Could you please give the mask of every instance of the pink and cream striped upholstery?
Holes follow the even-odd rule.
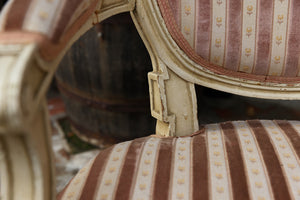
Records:
[[[100,0],[37,0],[39,1],[31,0],[9,0],[1,13],[2,17],[0,23],[0,42],[3,43],[7,42],[12,44],[14,43],[39,42],[41,54],[45,59],[50,60],[56,57],[63,49],[71,38],[97,9],[96,5]]]
[[[255,0],[251,1],[231,0],[157,0],[162,15],[172,37],[186,54],[197,63],[218,74],[265,82],[300,83],[299,61],[300,47],[300,4],[298,0]],[[39,1],[29,0],[11,0],[2,12],[2,21],[0,21],[0,42],[19,43],[17,42],[39,41],[41,54],[45,59],[50,60],[56,57],[63,49],[69,40],[79,29],[93,13],[97,12],[97,0],[44,0]]]
[[[190,136],[184,137],[159,138],[152,136],[118,144],[102,152],[79,172],[63,192],[59,195],[58,199],[83,199],[88,200],[133,199],[153,199],[157,200],[176,199],[220,199],[224,200],[229,199],[243,200],[250,199],[256,200],[279,199],[285,200],[292,199],[300,199],[300,121],[279,121],[256,120],[252,121],[240,121],[206,125],[202,130]]]
[[[158,200],[175,199],[210,199],[261,200],[274,199],[279,200],[300,199],[300,121],[257,121],[242,121],[208,125],[192,136],[163,138],[152,136],[118,144],[103,151],[85,167],[78,174],[58,196],[58,199],[67,200],[153,199]],[[229,76],[264,82],[300,83],[299,61],[300,47],[300,0],[156,0],[167,27],[174,40],[190,59],[213,72]],[[98,22],[97,0],[11,0],[1,13],[0,30],[0,44],[38,43],[40,54],[44,60],[52,61],[63,51],[69,41],[94,13],[96,17],[92,24]]]
[[[199,64],[217,73],[238,77],[242,77],[247,79],[264,80],[266,76],[275,76],[269,80],[283,82],[291,80],[292,77],[299,77],[300,29],[300,2],[297,0],[253,0],[249,1],[235,0],[157,0],[159,6],[167,27],[173,38],[185,53],[193,60]]]

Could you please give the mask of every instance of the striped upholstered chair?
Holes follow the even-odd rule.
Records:
[[[101,200],[120,199],[233,199],[237,200],[300,199],[300,121],[280,121],[260,120],[227,122],[199,127],[196,112],[196,99],[194,83],[224,91],[252,97],[279,99],[300,99],[299,55],[300,51],[300,1],[296,0],[43,0],[11,0],[1,14],[0,54],[0,99],[1,199],[10,200],[43,200],[55,199],[53,163],[50,145],[47,112],[45,108],[45,91],[61,58],[70,45],[82,34],[95,24],[117,13],[130,11],[137,28],[151,56],[154,71],[148,74],[151,99],[151,113],[157,120],[156,135],[118,144],[101,152],[97,157],[89,162],[56,198],[61,199]]]

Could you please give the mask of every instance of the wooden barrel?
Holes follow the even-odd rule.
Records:
[[[56,73],[56,77],[57,85],[61,93],[66,106],[66,112],[71,122],[73,129],[82,139],[96,145],[101,145],[110,141],[118,141],[131,139],[155,133],[154,132],[155,122],[150,113],[149,92],[147,78],[147,72],[151,71],[151,61],[146,49],[135,28],[128,13],[118,15],[99,24],[89,31],[76,42],[67,53],[63,59]]]

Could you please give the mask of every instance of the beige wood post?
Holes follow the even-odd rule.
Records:
[[[148,74],[152,116],[157,119],[156,132],[157,135],[166,136],[182,136],[191,134],[198,130],[197,107],[194,83],[182,78],[182,74],[172,70],[172,68],[178,68],[181,63],[176,60],[176,55],[170,54],[170,49],[165,45],[168,38],[162,37],[161,30],[161,23],[164,20],[158,21],[155,15],[160,15],[152,7],[158,3],[152,0],[147,1],[139,0],[136,3],[136,9],[131,12],[131,14],[138,30],[148,50],[152,61],[153,71]]]
[[[165,66],[165,64],[160,60],[157,70],[149,73],[148,75],[151,106],[151,115],[157,119],[156,132],[157,135],[166,136],[182,136],[193,133],[198,130],[197,109],[197,104],[195,91],[194,84],[188,82],[184,80],[177,75]]]

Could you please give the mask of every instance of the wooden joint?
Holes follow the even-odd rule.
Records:
[[[149,74],[148,72],[149,87],[150,97],[151,113],[153,117],[157,119],[156,134],[164,136],[170,136],[174,135],[175,131],[175,115],[169,115],[168,110],[167,99],[165,91],[165,82],[166,76],[162,74],[155,72],[150,72]]]
[[[195,89],[193,84],[186,81],[167,68],[162,64],[159,66],[163,68],[162,72],[151,72],[148,74],[150,94],[151,110],[152,116],[158,120],[156,128],[156,134],[164,136],[182,136],[191,134],[198,130],[197,110]]]

